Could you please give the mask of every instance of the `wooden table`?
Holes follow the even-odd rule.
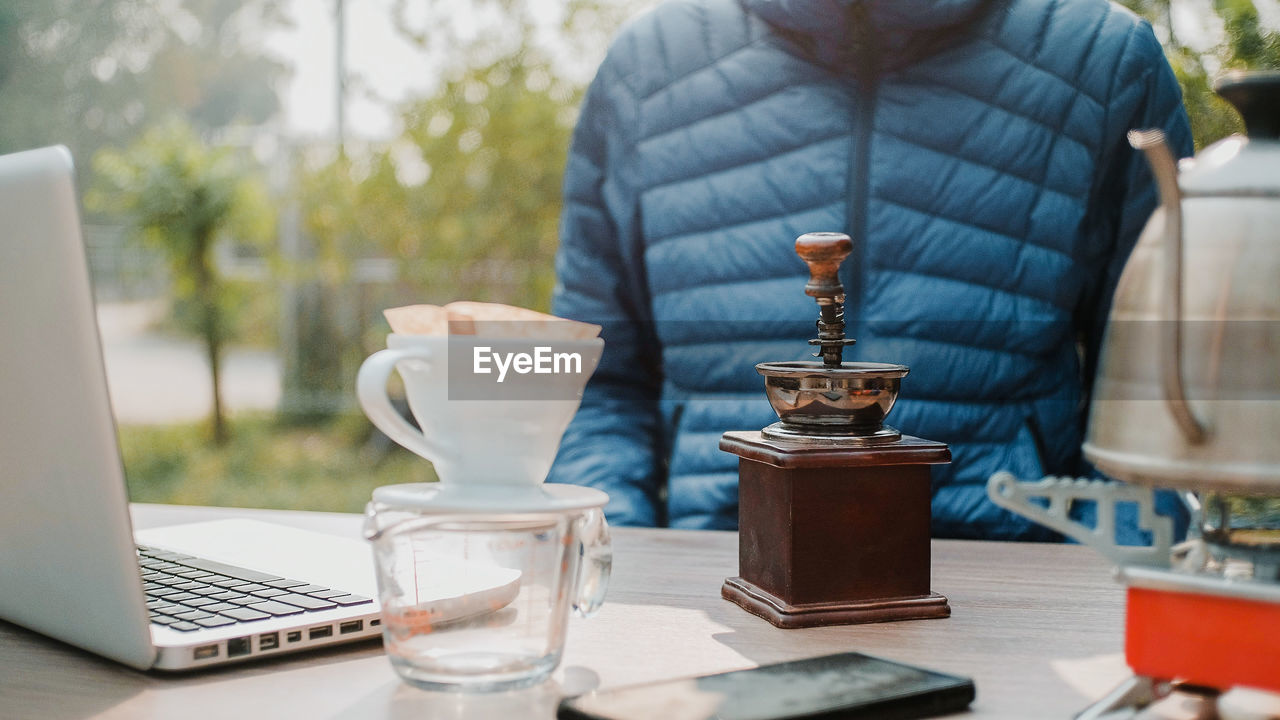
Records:
[[[572,621],[564,661],[550,682],[530,690],[479,696],[425,692],[403,684],[393,672],[376,641],[188,675],[136,672],[0,621],[0,718],[328,718],[551,718],[560,695],[852,650],[973,677],[978,691],[971,715],[983,718],[1067,718],[1129,675],[1122,660],[1123,588],[1113,582],[1106,562],[1081,546],[955,541],[933,542],[933,588],[951,599],[951,618],[844,627],[780,630],[719,597],[721,582],[737,570],[736,533],[618,528],[614,532],[615,565],[606,605],[594,619]],[[361,519],[355,515],[147,505],[133,506],[137,528],[228,517],[250,517],[356,537]]]

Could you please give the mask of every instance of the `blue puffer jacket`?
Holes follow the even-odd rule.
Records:
[[[985,496],[986,478],[1003,468],[1025,478],[1081,472],[1082,410],[1110,295],[1125,258],[1156,202],[1147,166],[1124,142],[1128,128],[1159,126],[1184,155],[1192,148],[1178,87],[1148,24],[1102,0],[674,0],[633,21],[619,35],[586,95],[568,162],[554,313],[604,324],[605,354],[562,445],[551,480],[596,486],[610,493],[613,523],[732,529],[737,521],[736,457],[716,447],[724,430],[761,428],[775,420],[754,363],[808,358],[817,310],[803,290],[808,271],[793,251],[794,239],[807,231],[841,230],[853,236],[856,250],[842,268],[850,335],[859,341],[845,358],[900,363],[912,367],[889,422],[906,433],[951,444],[953,464],[934,468],[933,529],[937,536],[1034,539],[1054,535],[992,505]]]

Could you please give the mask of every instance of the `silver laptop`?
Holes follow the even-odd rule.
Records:
[[[0,157],[0,618],[140,669],[184,670],[313,648],[371,636],[380,633],[371,552],[363,542],[244,519],[155,529],[133,535],[122,466],[109,399],[74,187],[72,159],[66,148],[54,147]]]

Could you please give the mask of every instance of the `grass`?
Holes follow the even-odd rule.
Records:
[[[374,487],[396,483],[434,481],[436,476],[428,462],[372,432],[367,420],[361,415],[343,416],[319,423],[304,425],[283,423],[270,413],[234,415],[230,424],[231,440],[220,448],[211,442],[207,423],[120,427],[120,438],[131,500],[138,502],[350,512],[361,512]]]

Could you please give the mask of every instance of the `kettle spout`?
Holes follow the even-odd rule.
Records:
[[[1131,146],[1144,153],[1155,177],[1159,191],[1163,218],[1164,270],[1164,301],[1162,307],[1161,358],[1162,386],[1169,411],[1184,437],[1191,444],[1203,443],[1208,435],[1208,428],[1193,412],[1187,400],[1182,375],[1182,293],[1183,283],[1182,260],[1183,251],[1182,196],[1179,186],[1176,161],[1161,129],[1131,130],[1127,135]]]

